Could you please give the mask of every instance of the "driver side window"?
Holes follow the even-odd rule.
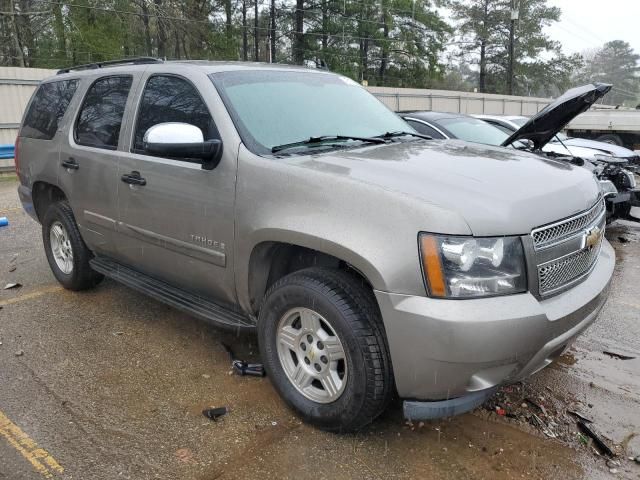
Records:
[[[218,139],[219,135],[215,126],[212,116],[195,87],[189,82],[182,78],[171,75],[155,75],[148,80],[140,104],[135,132],[133,149],[135,153],[145,154],[143,140],[145,132],[151,127],[160,123],[171,122],[187,123],[196,126],[202,131],[204,140]]]

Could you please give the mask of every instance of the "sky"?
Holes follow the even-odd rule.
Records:
[[[563,51],[568,54],[596,48],[611,40],[623,40],[628,42],[636,52],[640,54],[640,0],[548,0],[548,4],[561,8],[562,12],[560,22],[546,29],[550,36],[561,43]]]

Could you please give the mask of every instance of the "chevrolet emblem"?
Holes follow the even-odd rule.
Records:
[[[603,235],[603,230],[596,226],[586,230],[583,239],[584,248],[588,248],[590,249],[599,244]]]

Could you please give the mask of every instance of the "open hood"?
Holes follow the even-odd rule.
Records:
[[[612,87],[610,84],[594,83],[571,89],[556,99],[535,115],[526,123],[503,142],[502,146],[508,146],[518,140],[532,140],[535,150],[539,150],[545,145],[573,119],[590,108],[595,102],[609,92]]]

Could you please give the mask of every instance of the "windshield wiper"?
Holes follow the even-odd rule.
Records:
[[[401,136],[411,136],[428,140],[434,139],[431,136],[413,132],[403,131],[395,131],[393,132],[387,132],[384,134],[374,137],[377,138],[385,139],[385,140]]]
[[[381,138],[352,136],[346,135],[324,135],[322,136],[311,137],[305,140],[286,144],[278,145],[271,148],[271,153],[276,153],[283,150],[296,147],[320,144],[325,142],[334,141],[343,141],[352,140],[378,144],[383,144],[387,142]]]

